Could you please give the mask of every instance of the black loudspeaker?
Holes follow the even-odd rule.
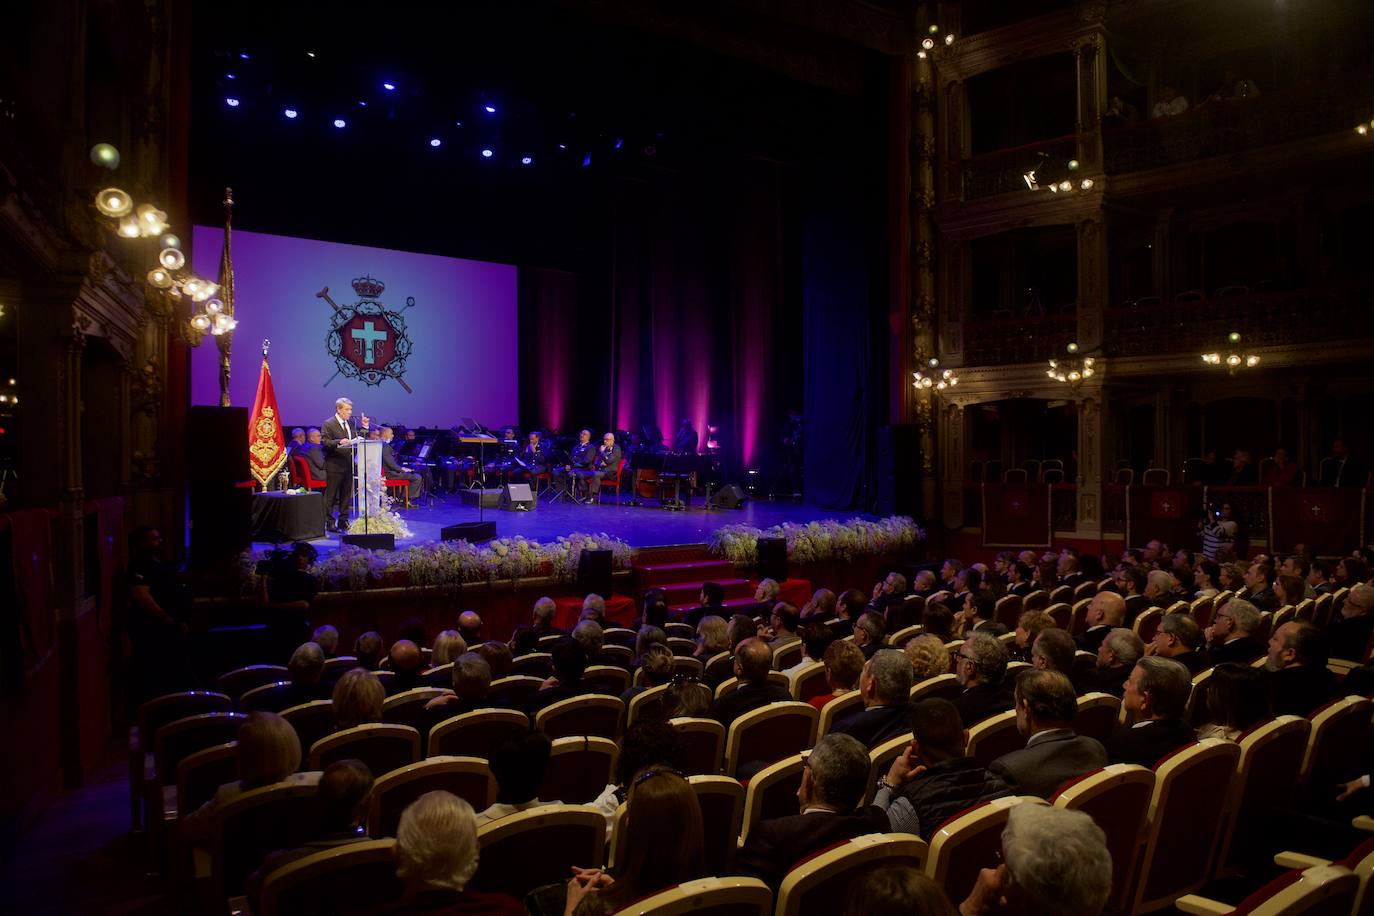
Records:
[[[524,511],[535,508],[535,500],[528,482],[518,484],[508,484],[500,490],[500,509],[511,511]]]
[[[395,550],[395,535],[390,533],[370,533],[368,534],[345,534],[341,536],[341,544],[376,550]]]
[[[190,561],[192,566],[202,568],[222,558],[236,555],[251,545],[253,491],[226,483],[192,481],[188,488],[190,528]]]
[[[738,485],[730,484],[723,487],[712,495],[711,504],[713,508],[738,509],[742,507],[748,498],[744,490]]]
[[[787,546],[785,538],[758,538],[757,543],[757,574],[759,579],[770,578],[781,583],[788,578]]]
[[[915,517],[920,514],[922,481],[919,428],[913,424],[880,427],[877,438],[878,456],[877,500],[878,514],[883,516],[904,515]]]
[[[465,522],[441,528],[441,537],[443,541],[465,540],[472,544],[480,543],[494,539],[497,534],[495,521]]]
[[[460,489],[460,498],[463,505],[476,507],[493,508],[497,507],[502,497],[503,489],[499,488],[490,488],[486,489]]]
[[[248,447],[248,409],[241,407],[192,406],[189,410],[186,424],[187,458],[187,479],[190,484],[201,483],[233,484],[250,479]]]
[[[580,553],[577,584],[579,592],[584,595],[593,593],[609,598],[612,592],[612,580],[613,558],[611,550],[584,550]]]

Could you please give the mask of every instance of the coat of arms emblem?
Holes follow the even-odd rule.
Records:
[[[379,386],[383,380],[389,378],[395,381],[409,393],[414,393],[403,378],[412,345],[402,313],[415,305],[415,297],[407,297],[405,307],[399,310],[390,309],[379,301],[386,285],[379,280],[366,276],[352,280],[352,287],[360,299],[352,305],[340,306],[333,301],[327,287],[316,294],[334,309],[326,339],[326,348],[335,362],[336,372],[325,385],[341,374],[348,378],[356,378],[371,386]]]

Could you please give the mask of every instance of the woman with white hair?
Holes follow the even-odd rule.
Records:
[[[420,796],[403,811],[398,825],[395,849],[398,877],[404,882],[406,890],[401,900],[384,911],[388,913],[426,914],[491,914],[495,916],[524,916],[526,907],[507,895],[477,892],[466,888],[478,868],[479,849],[476,833],[475,814],[469,803],[445,791],[431,791]]]

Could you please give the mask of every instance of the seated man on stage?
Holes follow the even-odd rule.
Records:
[[[547,448],[542,441],[541,433],[535,429],[528,434],[528,440],[520,456],[520,461],[522,468],[531,478],[544,473],[548,470],[549,453]]]
[[[398,462],[394,450],[394,431],[389,427],[383,426],[380,431],[380,437],[383,444],[382,451],[382,461],[384,477],[388,479],[408,480],[408,500],[413,503],[423,494],[424,488],[421,476]]]
[[[680,427],[674,439],[672,451],[681,454],[693,454],[697,452],[699,440],[699,435],[693,426],[690,418],[684,418],[681,423]]]
[[[591,469],[580,476],[586,476],[589,498],[593,500],[597,497],[602,480],[616,476],[623,456],[620,447],[616,444],[614,434],[608,431],[603,437],[602,445],[597,449]]]
[[[591,443],[591,433],[589,429],[582,429],[579,433],[579,442],[572,449],[569,463],[553,470],[554,476],[560,483],[563,488],[567,489],[575,480],[577,476],[583,476],[592,473],[592,466],[597,454],[595,447]]]
[[[293,429],[290,437],[286,443],[286,447],[288,458],[295,455],[306,443],[306,431],[302,428],[297,427]]]
[[[295,453],[304,458],[309,466],[311,478],[317,480],[323,480],[327,479],[325,456],[321,440],[321,431],[317,428],[311,427],[306,434],[306,443]]]
[[[516,459],[517,433],[514,427],[504,427],[497,445],[498,454],[485,464],[484,471],[488,474],[497,474],[508,475],[511,471],[520,469]]]

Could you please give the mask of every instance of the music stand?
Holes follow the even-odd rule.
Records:
[[[680,491],[682,479],[689,478],[696,469],[696,454],[670,453],[663,456],[662,469],[659,474],[660,494],[660,508],[673,511],[684,511],[688,506],[682,500]],[[674,487],[673,498],[671,502],[662,499],[663,486],[669,478],[673,481]]]

